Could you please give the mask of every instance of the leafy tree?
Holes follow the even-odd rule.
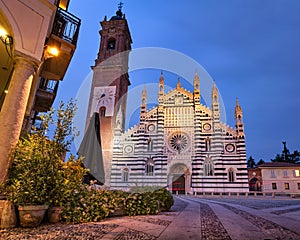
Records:
[[[256,164],[254,159],[251,155],[247,161],[247,168],[252,168],[256,167]]]

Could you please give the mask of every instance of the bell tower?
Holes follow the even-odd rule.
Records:
[[[118,129],[124,132],[126,107],[128,87],[130,84],[128,72],[128,59],[131,48],[132,41],[127,21],[124,14],[122,12],[122,7],[123,3],[120,3],[115,16],[112,16],[108,21],[106,15],[102,22],[100,22],[101,26],[100,35],[101,39],[98,53],[95,61],[95,65],[91,67],[93,71],[93,76],[90,95],[86,124],[88,124],[90,118],[94,112],[98,112],[100,117],[100,132],[103,157],[105,172],[105,185],[110,185],[111,165],[114,136],[114,132],[116,125],[116,120],[118,120]]]

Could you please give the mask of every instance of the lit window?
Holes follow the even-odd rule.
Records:
[[[290,183],[284,183],[285,190],[289,190],[290,189],[289,184]]]
[[[300,170],[295,170],[295,175],[296,177],[300,177]]]
[[[272,183],[272,189],[275,190],[277,189],[277,184],[276,183]]]

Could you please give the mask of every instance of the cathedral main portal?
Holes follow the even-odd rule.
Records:
[[[173,165],[170,169],[170,171],[168,179],[169,184],[168,185],[170,186],[172,193],[177,194],[184,194],[190,191],[190,172],[188,168],[185,164],[184,164],[181,163]]]

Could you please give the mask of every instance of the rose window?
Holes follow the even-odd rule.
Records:
[[[182,152],[183,150],[187,148],[188,142],[188,137],[181,133],[177,133],[173,135],[170,140],[170,144],[173,149],[177,151],[178,151],[178,153]]]

